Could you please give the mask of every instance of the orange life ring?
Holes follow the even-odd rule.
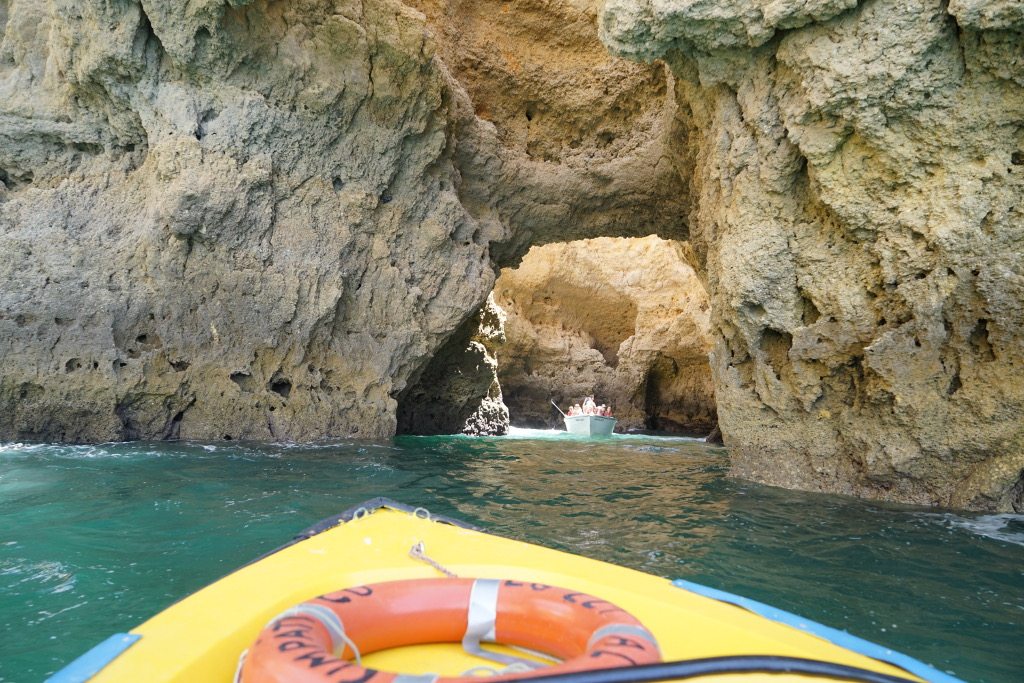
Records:
[[[661,656],[655,638],[635,617],[611,603],[589,595],[541,584],[502,580],[446,578],[387,582],[342,590],[310,600],[279,615],[263,629],[245,657],[238,679],[242,683],[280,683],[300,681],[328,681],[335,683],[479,683],[480,677],[440,677],[399,674],[364,668],[345,658],[355,656],[353,645],[363,655],[387,649],[418,644],[460,642],[471,652],[480,653],[479,642],[498,642],[544,653],[564,661],[527,672],[487,677],[488,682],[519,680],[533,676],[661,662]],[[485,652],[489,657],[501,660],[503,656]]]

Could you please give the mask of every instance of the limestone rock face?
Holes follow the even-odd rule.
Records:
[[[504,403],[497,373],[498,367],[496,352],[505,342],[505,314],[490,295],[484,306],[455,333],[450,341],[441,348],[422,372],[400,396],[397,416],[399,433],[427,435],[441,434],[502,435],[507,433],[509,425],[509,412]]]
[[[601,22],[605,42],[620,54],[644,58],[663,56],[672,66],[678,109],[678,159],[691,186],[690,228],[695,260],[712,296],[714,350],[711,357],[721,426],[736,474],[779,485],[965,508],[1022,509],[1024,492],[1024,58],[1024,22],[1018,2],[968,0],[899,2],[733,2],[660,4],[643,0],[608,0]]]
[[[316,435],[384,436],[394,432],[394,392],[456,325],[485,298],[494,277],[487,260],[487,241],[500,236],[481,230],[457,197],[449,127],[458,116],[417,14],[394,2],[221,3],[48,3],[17,0],[7,4],[8,19],[0,54],[0,165],[9,181],[0,206],[3,372],[0,388],[0,433],[7,437],[83,441],[139,437],[228,438],[306,438]]]
[[[494,125],[475,116],[472,101],[444,64],[422,13],[396,0],[213,1],[0,0],[0,438],[81,441],[141,438],[309,439],[326,436],[383,437],[395,433],[397,396],[485,300],[494,283],[493,258],[515,259],[539,234],[553,240],[567,224],[579,235],[662,229],[686,233],[681,213],[659,198],[681,196],[650,178],[677,178],[651,133],[630,155],[595,167],[532,159],[520,149],[506,146]],[[658,104],[644,120],[668,121],[656,69],[630,66]],[[595,10],[591,7],[588,40],[596,44]],[[616,78],[609,79],[609,97],[616,98]]]
[[[515,172],[488,192],[504,223],[513,225],[513,235],[506,245],[491,252],[499,266],[514,265],[531,245],[600,236],[643,236],[651,234],[685,240],[688,197],[682,176],[666,146],[672,138],[674,99],[667,97],[669,82],[664,64],[641,65],[610,55],[598,38],[597,19],[599,0],[407,0],[424,13],[439,55],[472,100],[476,115],[495,132],[507,156],[516,160]],[[481,168],[481,172],[494,174],[494,167]]]
[[[507,343],[498,350],[498,373],[513,424],[524,426],[561,426],[561,418],[549,402],[553,398],[563,409],[593,393],[597,402],[610,404],[619,420],[618,429],[650,428],[677,431],[709,431],[715,422],[715,404],[708,358],[710,347],[708,298],[691,267],[686,264],[679,244],[650,237],[641,239],[601,238],[532,248],[517,269],[504,269],[495,287],[496,300],[508,316],[506,327]]]

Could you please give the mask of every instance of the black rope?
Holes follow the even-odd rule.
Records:
[[[809,659],[775,656],[732,656],[685,660],[628,667],[601,669],[526,678],[531,683],[643,683],[690,678],[711,675],[743,673],[780,673],[800,674],[867,683],[916,683],[910,679],[875,672],[855,667]]]

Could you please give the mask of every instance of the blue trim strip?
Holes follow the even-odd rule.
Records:
[[[906,655],[847,633],[804,618],[797,615],[751,599],[677,578],[672,583],[673,585],[703,596],[740,607],[770,620],[784,624],[824,639],[838,646],[883,662],[889,663],[932,683],[965,683],[959,679],[940,671],[925,663]]]
[[[70,663],[45,681],[45,683],[84,683],[97,674],[119,655],[142,637],[135,634],[118,633],[111,636]]]

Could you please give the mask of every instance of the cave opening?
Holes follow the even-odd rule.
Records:
[[[710,307],[704,286],[686,259],[685,243],[650,236],[639,238],[605,237],[532,247],[517,267],[503,269],[494,289],[494,302],[505,313],[505,342],[497,351],[497,376],[513,427],[562,428],[561,415],[549,404],[551,399],[565,408],[592,394],[596,402],[611,405],[621,431],[648,431],[706,435],[718,423],[708,354],[710,350]]]
[[[708,355],[710,350],[710,308],[703,284],[687,261],[685,243],[650,236],[641,238],[606,237],[533,246],[518,265],[502,269],[486,305],[446,342],[398,399],[398,433],[414,434],[473,433],[503,433],[508,426],[559,430],[564,425],[551,400],[565,409],[592,394],[597,402],[609,405],[618,421],[617,431],[651,431],[704,436],[717,426],[717,414]]]

